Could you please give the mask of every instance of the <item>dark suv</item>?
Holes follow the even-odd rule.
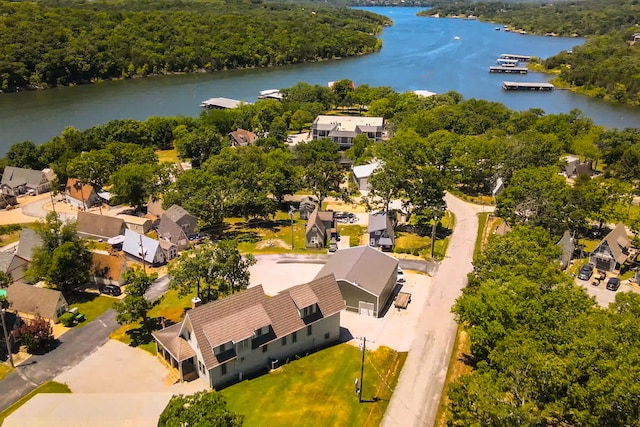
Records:
[[[582,280],[586,280],[590,279],[591,275],[593,274],[594,266],[591,264],[585,264],[581,269],[578,275],[578,279]]]
[[[611,277],[607,282],[606,289],[609,290],[613,291],[617,291],[620,286],[620,282],[619,278],[615,277]]]
[[[119,286],[111,284],[107,284],[105,285],[101,285],[99,288],[99,293],[114,296],[118,296],[122,294],[121,288]]]

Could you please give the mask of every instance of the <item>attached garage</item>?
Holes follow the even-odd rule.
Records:
[[[385,308],[389,303],[396,284],[398,264],[398,260],[376,249],[366,246],[359,246],[337,251],[332,256],[315,278],[331,274],[335,276],[347,310],[368,316],[379,317],[384,313]]]

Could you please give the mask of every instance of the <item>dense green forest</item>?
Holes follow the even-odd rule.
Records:
[[[420,13],[426,16],[436,15],[443,16],[473,15],[482,20],[503,23],[512,29],[537,34],[572,36],[589,36],[587,42],[570,52],[564,52],[547,59],[543,65],[548,69],[553,69],[560,72],[556,83],[562,86],[571,86],[583,93],[605,99],[635,105],[640,105],[640,44],[632,44],[632,35],[640,31],[640,14],[637,0],[586,0],[577,2],[534,4],[510,4],[494,2],[452,2],[437,1],[433,9]]]
[[[153,117],[145,121],[117,120],[81,132],[72,128],[40,146],[27,141],[13,145],[0,164],[36,168],[52,165],[61,183],[70,175],[96,186],[108,185],[119,201],[142,208],[149,196],[162,194],[166,206],[177,203],[199,217],[203,231],[214,235],[224,228],[223,221],[227,217],[272,218],[286,196],[305,189],[321,199],[331,195],[347,199],[353,195],[345,187],[345,171],[337,164],[342,155],[361,165],[375,157],[384,163],[370,178],[371,191],[364,201],[373,209],[385,208],[392,199],[411,207],[411,224],[418,228],[443,215],[445,190],[469,196],[490,195],[498,177],[506,182],[506,188],[497,198],[497,213],[515,229],[504,237],[491,238],[485,252],[476,260],[469,286],[453,308],[458,320],[470,332],[472,373],[462,377],[450,387],[449,426],[616,426],[637,425],[640,394],[640,333],[636,323],[640,310],[640,296],[620,293],[612,306],[602,309],[559,270],[557,240],[569,228],[579,237],[602,231],[604,224],[625,220],[637,237],[640,233],[639,214],[627,208],[640,183],[640,130],[605,130],[577,111],[551,116],[536,108],[516,113],[499,103],[467,99],[454,92],[423,98],[411,92],[399,93],[387,87],[352,86],[349,80],[340,80],[332,88],[301,83],[284,90],[284,101],[262,100],[235,109],[204,111],[199,118]],[[287,133],[308,129],[315,115],[341,107],[386,119],[391,138],[379,144],[361,136],[343,153],[329,139],[291,145],[284,143]],[[572,185],[561,174],[564,153],[574,153],[594,161],[604,173],[597,177],[579,176]],[[180,173],[173,165],[159,163],[155,148],[172,148],[201,166]],[[254,145],[231,148],[227,133],[239,126],[263,135]]]
[[[122,2],[79,2],[69,1],[15,2],[0,1],[0,91],[84,83],[96,80],[179,72],[210,71],[226,69],[278,65],[357,55],[379,50],[382,42],[376,37],[390,20],[367,12],[341,8],[254,2],[208,2],[173,0],[150,1],[138,0]]]

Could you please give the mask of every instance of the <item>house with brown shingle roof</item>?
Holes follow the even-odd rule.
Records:
[[[237,130],[229,133],[229,136],[231,141],[231,145],[237,147],[241,146],[245,146],[253,144],[258,138],[256,134],[250,131],[239,128],[235,129]]]
[[[68,305],[66,300],[61,292],[53,289],[43,288],[21,283],[14,283],[7,288],[7,298],[9,301],[11,310],[30,315],[39,315],[45,319],[50,320],[57,324],[59,316],[67,311]]]
[[[590,263],[594,265],[597,269],[607,271],[617,271],[627,259],[629,255],[629,250],[631,246],[631,242],[627,234],[623,223],[619,223],[598,245],[590,254]]]
[[[125,229],[125,222],[122,218],[96,214],[87,212],[78,212],[76,226],[78,235],[83,238],[108,239],[123,234]]]
[[[218,389],[261,371],[270,369],[283,363],[290,358],[336,341],[339,337],[340,325],[340,313],[345,307],[334,275],[317,278],[311,282],[290,288],[272,297],[266,296],[261,285],[189,310],[182,322],[153,333],[159,356],[178,371],[181,380],[198,377],[209,387]]]
[[[71,205],[76,207],[76,208],[85,210],[101,203],[101,199],[97,194],[93,186],[88,184],[84,184],[76,178],[68,178],[65,188],[65,200]]]
[[[91,276],[96,285],[111,284],[122,286],[124,283],[124,274],[126,270],[126,260],[122,252],[112,254],[92,252]]]

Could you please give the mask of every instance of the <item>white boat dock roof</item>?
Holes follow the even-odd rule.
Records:
[[[438,94],[427,90],[414,90],[413,93],[419,96],[424,97],[428,97],[433,96]]]
[[[204,101],[200,104],[201,107],[212,108],[220,108],[227,109],[236,108],[245,102],[241,101],[222,97],[217,98],[211,98]]]

